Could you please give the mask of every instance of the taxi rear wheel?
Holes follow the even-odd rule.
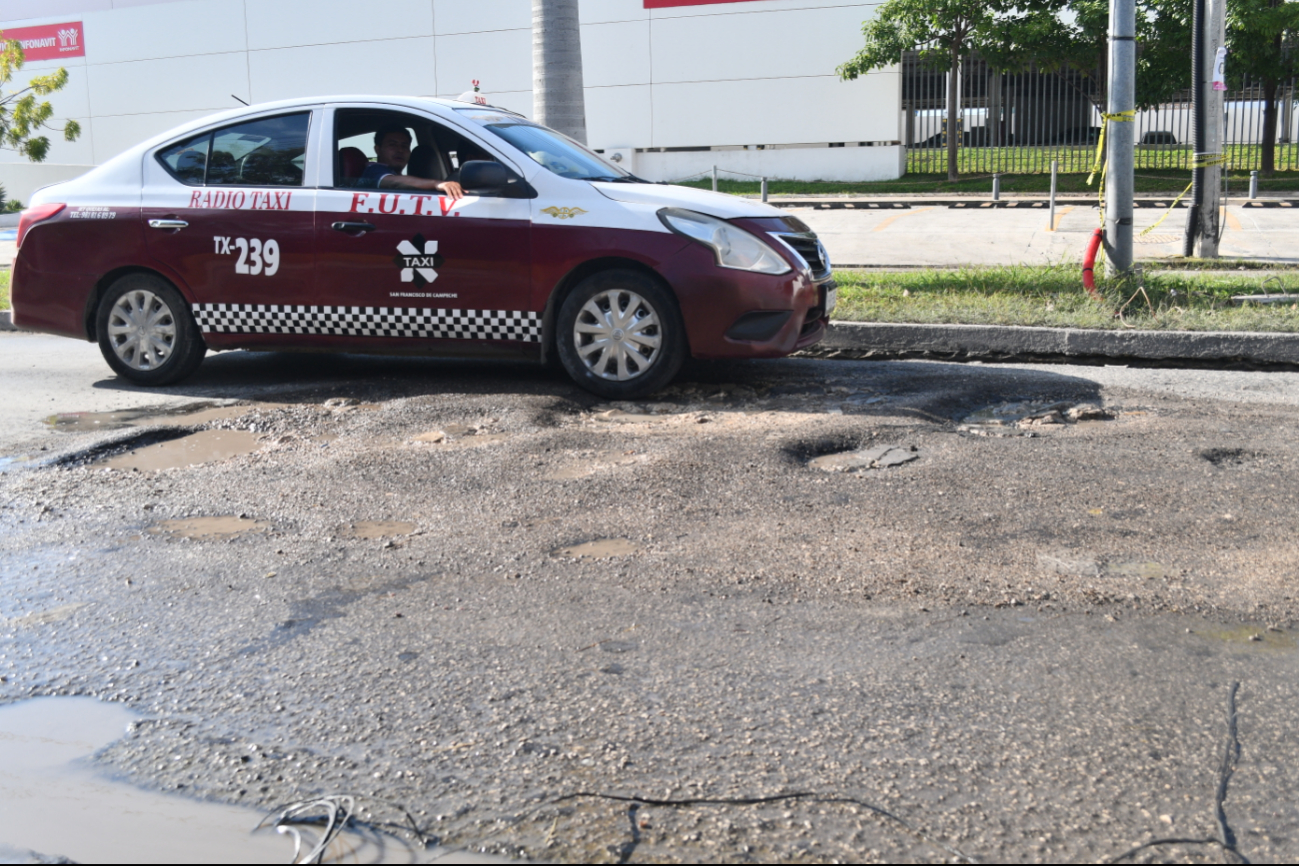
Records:
[[[633,399],[649,394],[669,383],[681,367],[688,350],[681,316],[672,293],[655,279],[632,270],[611,270],[592,275],[575,287],[562,304],[556,327],[557,354],[566,371],[581,387],[611,399]]]
[[[109,365],[120,376],[138,384],[156,386],[174,383],[192,374],[204,359],[206,347],[183,298],[173,286],[158,276],[136,273],[120,278],[103,294],[97,311],[96,330],[102,354]]]

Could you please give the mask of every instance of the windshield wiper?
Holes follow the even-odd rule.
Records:
[[[628,183],[647,184],[651,182],[629,174],[630,175],[616,177],[612,176],[601,176],[581,178],[583,180],[594,182]]]

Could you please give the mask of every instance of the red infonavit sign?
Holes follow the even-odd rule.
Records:
[[[749,0],[644,0],[643,8],[647,9],[705,5],[738,2],[749,2]]]
[[[65,58],[85,56],[83,23],[74,22],[8,29],[2,32],[3,40],[17,40],[22,47],[25,61],[54,60]]]

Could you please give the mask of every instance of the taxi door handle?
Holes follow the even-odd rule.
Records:
[[[176,219],[152,219],[147,222],[151,228],[167,230],[178,230],[188,227],[188,222]]]
[[[351,222],[339,221],[332,224],[332,229],[338,231],[346,233],[365,233],[375,231],[377,227],[367,222]]]

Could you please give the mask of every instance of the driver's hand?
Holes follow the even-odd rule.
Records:
[[[445,181],[440,186],[440,190],[445,194],[453,199],[458,199],[464,196],[464,191],[462,187],[458,182],[452,181]]]

